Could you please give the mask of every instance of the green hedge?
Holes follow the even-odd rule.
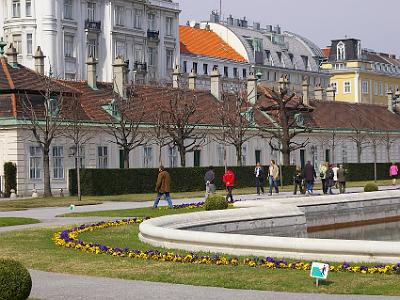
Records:
[[[158,173],[158,169],[81,169],[81,183],[82,195],[111,195],[154,192],[155,184]],[[172,192],[177,192],[200,191],[205,189],[203,177],[208,168],[206,167],[197,167],[195,168],[168,168],[167,170],[170,174],[172,183],[171,188]],[[236,175],[235,184],[236,188],[255,187],[254,166],[248,167],[232,167],[230,168]],[[294,166],[281,167],[283,168],[283,184],[291,184],[293,180]],[[72,195],[77,195],[76,174],[76,170],[72,169],[69,173],[69,190]],[[222,177],[224,173],[224,167],[215,167],[214,170],[216,177],[216,185],[218,189],[223,189]]]
[[[374,180],[374,163],[359,163],[361,164],[354,163],[349,164],[344,164],[344,168],[347,170],[346,181],[363,181]],[[379,180],[390,179],[389,173],[390,163],[377,163],[377,179]]]
[[[17,186],[17,168],[15,163],[9,162],[5,162],[4,165],[5,191],[4,190],[5,196],[6,197],[10,197],[11,191],[13,188],[16,192]]]

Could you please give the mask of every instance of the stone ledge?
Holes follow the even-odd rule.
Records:
[[[400,191],[386,191],[381,192],[352,195],[346,199],[346,195],[341,195],[311,198],[307,197],[289,199],[269,200],[268,202],[258,201],[249,201],[250,206],[258,205],[255,207],[230,210],[194,213],[162,217],[148,220],[140,225],[140,239],[153,245],[190,251],[208,251],[236,255],[249,255],[272,256],[299,259],[333,261],[397,263],[400,261],[400,242],[389,242],[313,239],[244,235],[224,233],[191,231],[183,229],[192,226],[203,226],[213,224],[222,224],[227,222],[266,219],[277,221],[284,218],[300,217],[306,215],[307,208],[324,207],[332,203],[332,208],[337,204],[343,204],[344,208],[352,202],[357,202],[360,208],[371,201],[384,202],[388,199],[394,200],[387,202],[391,205],[400,205]],[[246,202],[241,202],[236,206],[242,206]],[[358,214],[359,217],[364,215]]]

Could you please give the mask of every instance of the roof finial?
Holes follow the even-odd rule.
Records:
[[[4,43],[3,37],[1,37],[0,42],[0,57],[3,57],[5,52],[4,49],[6,47],[7,43],[5,41]]]

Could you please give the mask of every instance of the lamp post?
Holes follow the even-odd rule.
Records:
[[[71,147],[70,148],[70,154],[75,160],[75,166],[77,177],[77,189],[78,201],[81,201],[82,196],[81,195],[81,188],[80,177],[81,159],[82,157],[80,153],[80,147],[79,143],[75,143],[75,145]]]

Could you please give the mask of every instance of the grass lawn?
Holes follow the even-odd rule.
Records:
[[[344,273],[330,273],[328,281],[322,283],[318,289],[314,285],[314,280],[309,277],[307,271],[255,269],[243,266],[234,267],[224,266],[186,264],[163,262],[148,260],[148,261],[84,253],[74,250],[61,248],[54,245],[51,239],[53,233],[62,228],[53,228],[4,233],[0,233],[0,257],[17,259],[29,268],[46,271],[127,279],[186,284],[204,286],[210,286],[239,289],[271,290],[276,291],[334,293],[389,295],[400,295],[398,275],[382,275],[374,274],[368,275]],[[138,232],[138,225],[129,225],[81,234],[79,239],[89,242],[97,242],[121,248],[128,247],[145,250],[153,247],[139,241],[137,236]]]
[[[109,201],[132,202],[140,202],[154,200],[155,196],[155,193],[148,193],[144,194],[133,194],[121,195],[99,196],[86,196],[82,197],[82,201],[78,201],[76,197],[62,197],[26,199],[4,200],[0,202],[0,211],[6,211],[21,210],[40,207],[66,207],[72,204],[79,205],[90,205],[97,204]],[[172,199],[204,197],[204,191],[195,191],[193,192],[172,193],[171,195]],[[249,188],[235,189],[233,194],[255,194],[255,187],[251,187]],[[348,182],[347,187],[360,187],[365,185],[368,181],[364,181],[360,182]],[[381,186],[386,185],[391,185],[391,180],[381,180],[376,183]],[[293,186],[282,186],[280,191],[293,191]],[[321,189],[321,185],[316,183],[316,190]],[[224,193],[224,191],[219,191],[219,193]]]
[[[7,217],[0,217],[0,227],[13,226],[18,225],[33,224],[40,223],[40,221],[36,219],[28,218]]]

